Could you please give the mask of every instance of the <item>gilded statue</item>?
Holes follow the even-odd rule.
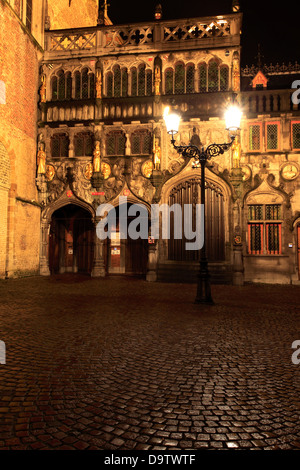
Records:
[[[41,103],[45,103],[46,101],[46,78],[44,74],[41,79],[40,95]]]
[[[93,154],[93,169],[94,173],[99,173],[101,168],[101,159],[100,142],[96,140],[95,147]]]
[[[156,66],[155,69],[155,76],[154,80],[155,94],[156,96],[160,95],[160,91],[161,75],[160,67],[158,66]]]
[[[44,148],[45,146],[43,142],[40,142],[39,147],[39,149],[37,155],[37,167],[38,165],[37,173],[40,174],[45,174],[46,172],[46,153]]]
[[[154,168],[159,171],[161,159],[161,150],[159,144],[159,140],[158,138],[154,138],[153,152],[154,156]]]
[[[232,152],[233,164],[233,168],[239,168],[240,166],[241,149],[241,145],[238,139],[239,138],[236,138],[233,144],[232,148],[233,154]]]
[[[96,76],[96,97],[97,99],[101,99],[102,97],[102,81],[101,72],[102,71],[98,70]]]

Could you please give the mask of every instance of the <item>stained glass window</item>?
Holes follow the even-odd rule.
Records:
[[[250,125],[249,128],[249,150],[260,150],[261,148],[261,127],[258,123],[257,125]]]
[[[269,204],[265,205],[260,204],[256,205],[248,205],[248,250],[249,254],[259,255],[264,254],[276,255],[281,254],[281,205],[277,204]],[[260,222],[251,222],[255,220]],[[272,223],[268,222],[272,220]]]
[[[194,93],[195,89],[195,82],[194,84],[195,76],[195,69],[193,64],[189,64],[186,68],[186,93]]]
[[[181,64],[177,64],[175,68],[175,93],[178,94],[183,94],[185,91],[185,70],[184,65],[180,63]]]
[[[174,88],[173,84],[174,78],[174,73],[173,69],[170,68],[165,71],[165,94],[173,94],[174,92]]]
[[[293,122],[292,125],[292,148],[295,149],[300,149],[300,122]]]
[[[207,90],[207,67],[205,63],[199,65],[199,92],[206,92]]]
[[[208,66],[208,91],[210,92],[214,92],[218,91],[219,87],[218,67],[218,65],[216,61],[211,61]]]
[[[278,149],[279,145],[278,144],[278,136],[279,132],[278,131],[278,127],[279,127],[277,123],[271,124],[268,123],[266,126],[266,137],[267,149],[270,150],[274,150]]]

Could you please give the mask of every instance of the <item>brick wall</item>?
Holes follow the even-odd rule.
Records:
[[[39,64],[42,54],[33,38],[26,30],[16,15],[6,2],[0,0],[0,21],[1,25],[5,24],[5,28],[0,27],[0,80],[5,84],[5,95],[2,90],[0,109],[0,147],[5,148],[10,170],[8,187],[0,190],[1,223],[0,244],[0,277],[4,276],[5,266],[10,276],[31,272],[37,272],[39,263],[39,239],[40,209],[33,205],[16,201],[17,196],[29,201],[37,200],[37,192],[35,184],[36,170],[37,112],[38,90],[38,74]],[[3,150],[0,154],[0,167],[6,164]]]

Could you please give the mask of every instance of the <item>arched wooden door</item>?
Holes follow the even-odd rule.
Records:
[[[92,223],[90,214],[85,210],[75,205],[71,204],[58,210],[53,214],[50,226],[49,241],[49,268],[51,274],[70,272],[74,273],[78,272],[90,274],[93,266],[94,244],[95,231]]]
[[[225,222],[224,197],[221,188],[213,182],[206,181],[205,188],[206,205],[205,212],[205,231],[206,249],[208,261],[213,262],[225,261]],[[196,204],[200,204],[200,178],[195,177],[179,184],[171,191],[168,202],[170,207],[174,204],[180,204],[183,216],[181,220],[184,220],[184,207],[187,203],[193,206],[193,213],[192,224],[194,232],[196,225],[195,220]],[[200,258],[200,250],[186,250],[186,242],[191,240],[187,240],[184,236],[184,226],[182,230],[183,235],[182,239],[174,239],[174,218],[171,211],[170,239],[168,246],[168,256],[169,260],[180,261],[198,261]]]

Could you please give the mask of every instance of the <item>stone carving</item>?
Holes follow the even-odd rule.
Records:
[[[39,149],[37,155],[37,173],[40,174],[45,174],[46,172],[46,159],[45,144],[42,142],[40,142],[39,145]]]

